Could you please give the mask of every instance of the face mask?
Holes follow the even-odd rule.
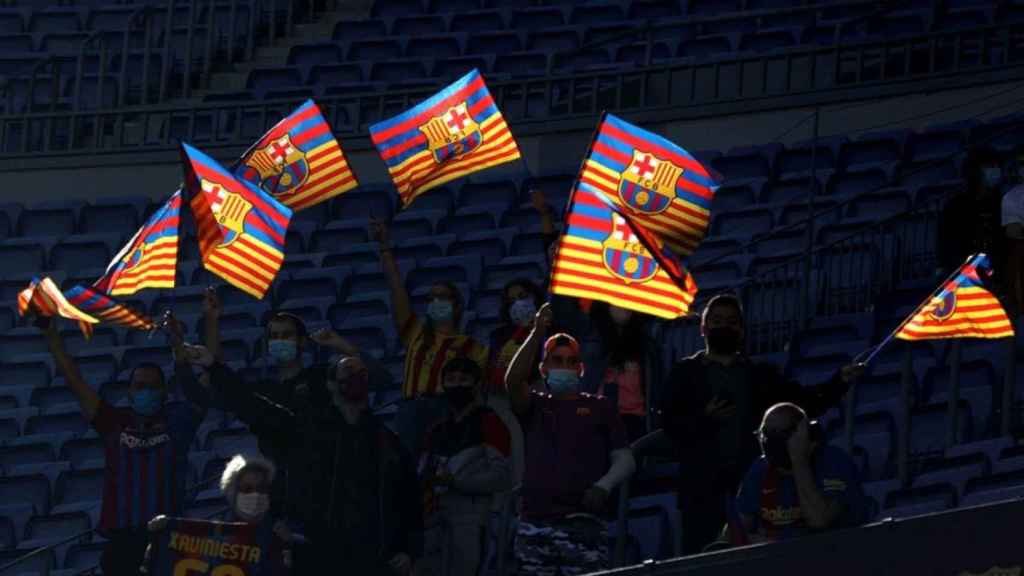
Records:
[[[618,325],[623,325],[627,323],[632,316],[632,311],[614,306],[609,306],[609,314],[613,322]]]
[[[466,408],[469,404],[473,402],[476,396],[474,388],[463,386],[444,387],[444,395],[450,405],[455,412],[460,412]]]
[[[276,363],[281,364],[287,363],[293,361],[297,356],[298,349],[296,341],[290,340],[270,340],[268,343],[268,352],[270,356]]]
[[[354,404],[360,404],[368,398],[368,374],[363,372],[350,375],[346,380],[337,381],[337,388],[339,396],[346,402]]]
[[[579,385],[579,376],[576,370],[572,369],[553,369],[548,371],[546,382],[549,389],[552,393],[557,395],[567,393],[577,392]]]
[[[727,355],[734,354],[738,351],[740,343],[740,336],[738,332],[730,328],[722,327],[709,329],[706,334],[707,343],[710,349],[713,353]]]
[[[537,311],[536,306],[532,298],[524,298],[515,301],[509,308],[509,317],[517,326],[528,326],[534,319]]]
[[[764,448],[765,456],[775,468],[787,469],[791,469],[791,461],[788,449],[788,436],[769,436],[765,439]]]
[[[236,510],[240,516],[250,519],[259,519],[265,514],[269,507],[269,499],[268,495],[261,493],[256,492],[247,494],[238,494],[236,498]]]
[[[1001,169],[998,167],[987,167],[982,170],[984,180],[987,187],[992,188],[998,186],[1000,183],[1002,178]]]
[[[131,397],[132,405],[132,410],[136,413],[143,416],[151,416],[157,413],[161,409],[163,402],[163,395],[161,391],[152,389],[142,389],[132,393]]]
[[[450,322],[453,318],[454,306],[450,301],[444,300],[432,300],[429,304],[427,310],[427,315],[435,322]]]

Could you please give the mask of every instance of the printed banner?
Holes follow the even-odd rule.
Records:
[[[282,564],[274,560],[280,557],[280,545],[271,532],[255,524],[231,523],[175,518],[169,518],[166,528],[155,536],[150,555],[150,574],[154,576],[246,576],[284,574],[274,566]]]

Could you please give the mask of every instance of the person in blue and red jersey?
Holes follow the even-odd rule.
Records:
[[[855,526],[865,522],[866,500],[861,488],[856,467],[851,458],[840,448],[825,444],[811,432],[811,424],[805,412],[795,404],[780,402],[767,410],[758,433],[763,455],[752,464],[742,484],[736,500],[743,528],[751,542],[777,541],[832,529]]]
[[[103,400],[84,380],[75,361],[65,350],[54,319],[40,319],[51,354],[79,403],[83,414],[103,440],[106,461],[99,531],[108,540],[99,562],[105,574],[132,575],[139,573],[148,541],[147,523],[158,514],[173,515],[181,511],[184,501],[188,467],[187,452],[203,415],[203,409],[184,402],[168,402],[168,386],[161,368],[154,364],[142,363],[132,370],[129,383],[130,407],[115,407]],[[186,362],[179,324],[168,316],[166,325],[173,341],[176,372],[192,370]]]

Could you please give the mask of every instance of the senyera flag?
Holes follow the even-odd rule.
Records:
[[[922,304],[896,332],[895,337],[904,340],[918,340],[960,338],[974,338],[993,339],[1015,336],[1012,323],[1000,302],[985,286],[984,281],[990,277],[992,272],[988,256],[981,253],[970,256],[953,277],[943,285],[937,293]]]
[[[614,203],[597,192],[578,186],[573,194],[566,220],[566,229],[560,240],[552,270],[551,293],[580,298],[600,300],[616,306],[668,319],[687,315],[697,293],[696,282],[661,239],[615,207]]]
[[[284,259],[285,238],[292,211],[259,188],[237,178],[214,160],[196,148],[183,143],[182,150],[186,187],[190,198],[189,203],[196,222],[201,257],[205,268],[241,290],[259,299],[263,298],[279,270]]]
[[[65,292],[68,301],[77,308],[92,315],[102,322],[145,331],[153,330],[157,327],[154,321],[147,316],[136,311],[129,306],[92,287],[85,287],[76,285]]]
[[[413,108],[395,117],[369,127],[371,138],[387,166],[401,199],[403,207],[408,206],[419,194],[458,178],[521,158],[517,144],[478,71],[474,70]]]
[[[664,240],[677,256],[685,258],[694,252],[705,236],[709,224],[712,199],[717,187],[716,177],[683,148],[658,135],[635,126],[613,115],[605,113],[580,174],[579,188],[591,192],[600,192],[613,201],[619,210],[628,215],[635,221]]]
[[[296,211],[304,209],[339,195],[359,185],[339,144],[317,105],[311,99],[307,101],[263,135],[239,160],[234,170],[236,176],[258,187],[281,203]]]
[[[178,190],[155,212],[113,259],[108,266],[105,274],[93,284],[96,289],[107,294],[118,296],[133,294],[142,289],[149,288],[174,288],[178,254],[181,199],[181,191]]]
[[[40,279],[34,277],[29,286],[22,290],[17,297],[17,306],[20,317],[32,314],[45,317],[59,316],[78,322],[83,333],[88,338],[92,333],[92,326],[101,320],[84,311],[68,300],[60,289],[50,277]]]

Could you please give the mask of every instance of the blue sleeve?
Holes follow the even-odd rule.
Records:
[[[759,517],[761,485],[764,473],[765,467],[763,458],[759,458],[753,462],[746,475],[740,487],[739,492],[736,498],[736,508],[738,513],[749,517],[753,519],[753,527],[755,531],[759,525]]]
[[[858,471],[855,463],[846,452],[833,446],[828,446],[825,459],[821,484],[822,493],[827,498],[842,503],[845,509],[841,522],[841,526],[851,526],[861,524],[866,521],[866,500],[862,490]]]

